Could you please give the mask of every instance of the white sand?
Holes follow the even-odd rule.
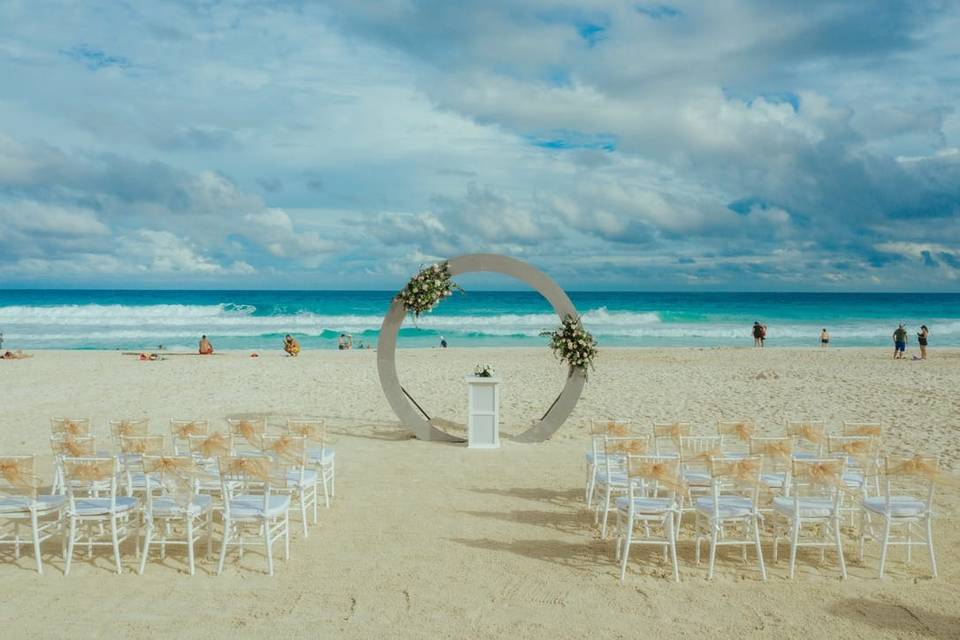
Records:
[[[306,541],[293,527],[292,559],[267,578],[263,555],[230,556],[223,576],[213,576],[214,562],[201,562],[197,577],[186,576],[181,549],[149,564],[143,577],[133,573],[133,548],[126,549],[124,576],[114,576],[108,553],[99,552],[91,563],[83,553],[65,578],[57,544],[46,547],[47,575],[36,576],[31,553],[15,562],[8,548],[0,549],[2,637],[146,637],[174,633],[181,637],[315,637],[333,632],[346,637],[685,637],[734,636],[884,638],[960,638],[960,490],[942,491],[935,532],[941,578],[931,581],[924,552],[907,565],[902,550],[893,551],[887,579],[876,580],[877,547],[869,547],[865,564],[858,563],[852,537],[846,543],[850,580],[840,581],[831,553],[821,567],[818,553],[801,554],[797,580],[786,580],[786,562],[768,566],[770,581],[759,582],[752,561],[742,566],[737,549],[720,554],[716,580],[707,582],[705,568],[695,566],[688,534],[681,546],[681,584],[672,584],[658,554],[636,551],[624,585],[618,583],[611,542],[600,542],[581,498],[587,420],[592,417],[625,417],[645,426],[651,419],[686,419],[707,435],[718,416],[756,418],[761,431],[776,433],[787,417],[823,418],[835,429],[843,419],[884,420],[893,451],[938,451],[948,466],[960,470],[960,351],[933,350],[930,362],[893,362],[887,350],[698,349],[604,350],[575,414],[550,443],[524,446],[505,439],[502,449],[488,452],[408,439],[380,393],[373,352],[308,352],[296,360],[271,353],[254,360],[238,352],[212,358],[182,357],[147,363],[109,352],[40,352],[31,360],[0,363],[0,452],[40,454],[47,471],[49,416],[91,417],[105,440],[107,419],[150,416],[155,433],[165,433],[171,417],[208,418],[216,423],[233,414],[256,413],[279,425],[287,415],[324,415],[337,441],[338,497]],[[503,377],[503,434],[516,433],[547,408],[563,382],[563,371],[545,350],[452,350],[413,350],[399,354],[401,380],[430,413],[462,421],[467,406],[462,378],[477,362],[492,363]]]

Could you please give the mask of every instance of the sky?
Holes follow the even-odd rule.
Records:
[[[0,9],[0,287],[398,289],[420,265],[466,253],[493,251],[532,262],[571,289],[688,290],[958,291],[960,285],[960,2],[917,0],[902,2],[731,0],[688,2],[514,0],[265,1],[45,2],[2,0]]]

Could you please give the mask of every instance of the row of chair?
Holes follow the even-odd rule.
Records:
[[[319,490],[322,485],[327,505],[335,492],[334,451],[326,444],[323,420],[301,419],[287,421],[283,433],[267,434],[263,419],[231,420],[227,432],[211,432],[204,421],[172,421],[171,430],[172,454],[165,446],[166,437],[146,434],[146,426],[127,421],[118,437],[117,453],[99,451],[87,421],[53,421],[54,479],[49,493],[42,492],[35,470],[36,456],[0,456],[0,521],[5,525],[0,543],[14,545],[16,558],[32,542],[38,572],[42,574],[41,544],[59,535],[68,575],[76,546],[86,547],[90,556],[95,546],[112,546],[117,573],[122,572],[120,545],[133,536],[142,574],[152,546],[157,545],[164,556],[168,545],[186,545],[190,574],[195,574],[194,544],[205,537],[208,557],[212,551],[215,522],[221,527],[218,573],[222,571],[228,547],[239,547],[241,557],[251,535],[262,540],[266,551],[268,574],[273,574],[273,545],[284,540],[284,558],[289,558],[289,514],[296,503],[306,538],[309,510],[316,525]],[[29,527],[29,537],[20,529]]]
[[[853,519],[859,514],[858,548],[861,559],[865,542],[872,539],[881,542],[880,577],[884,572],[888,546],[905,544],[909,558],[913,546],[924,545],[929,552],[933,576],[937,573],[932,537],[933,487],[947,477],[940,472],[937,456],[894,457],[883,455],[879,435],[820,436],[808,432],[779,437],[758,437],[740,427],[734,435],[698,436],[680,435],[674,424],[665,441],[657,441],[669,427],[656,424],[650,436],[630,435],[630,425],[622,421],[602,421],[591,425],[592,444],[586,455],[588,470],[587,502],[596,501],[595,520],[606,538],[608,513],[616,513],[617,553],[623,579],[631,544],[657,544],[672,554],[674,577],[680,579],[675,547],[684,514],[692,514],[696,558],[699,563],[701,543],[710,541],[709,577],[713,576],[716,548],[727,545],[755,548],[762,578],[766,576],[759,536],[767,529],[772,535],[774,561],[782,539],[790,543],[790,577],[794,576],[797,548],[807,546],[836,549],[842,576],[846,577],[841,537],[841,521],[846,513]],[[812,539],[800,539],[803,531],[821,534]],[[892,537],[894,530],[906,530],[902,539]],[[730,536],[731,527],[742,535]],[[663,535],[650,536],[654,529]]]

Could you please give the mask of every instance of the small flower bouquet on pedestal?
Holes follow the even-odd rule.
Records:
[[[494,368],[490,365],[486,364],[478,365],[474,368],[474,375],[477,377],[489,378],[493,376],[495,372]]]

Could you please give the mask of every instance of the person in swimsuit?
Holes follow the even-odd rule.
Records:
[[[202,335],[199,344],[199,355],[211,355],[215,352],[212,346],[206,335]]]
[[[820,335],[820,348],[827,348],[829,343],[830,336],[826,328],[823,328]]]
[[[754,347],[763,347],[763,335],[764,333],[762,325],[756,320],[752,328],[752,333],[754,340]]]
[[[926,351],[928,343],[928,339],[929,331],[926,325],[921,325],[921,329],[918,335],[918,343],[921,354],[921,360],[927,360],[927,355]]]
[[[300,352],[300,345],[293,337],[288,334],[284,339],[284,350],[289,356],[293,357],[297,357]]]
[[[900,324],[893,334],[893,339],[895,344],[894,359],[902,359],[904,355],[907,338],[908,334],[903,325],[904,324]]]

